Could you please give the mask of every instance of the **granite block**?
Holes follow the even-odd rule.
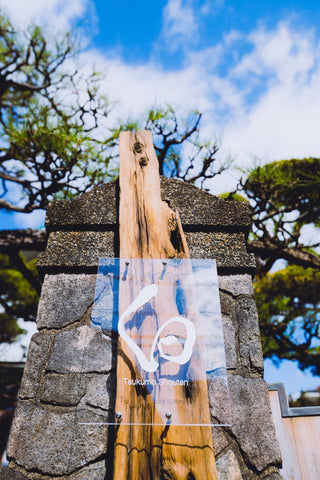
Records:
[[[47,370],[58,373],[85,373],[94,372],[107,373],[111,370],[112,364],[112,351],[110,338],[102,334],[100,330],[93,329],[87,326],[82,326],[72,330],[58,332],[56,335],[50,358],[48,363]]]
[[[38,310],[37,323],[38,328],[51,328],[58,329],[66,326],[80,320],[94,301],[94,297],[96,281],[96,275],[82,274],[66,274],[63,273],[55,275],[46,275],[44,279]]]
[[[56,412],[48,411],[41,407],[28,402],[19,402],[12,427],[12,435],[9,441],[7,453],[9,458],[14,457],[15,461],[27,470],[35,470],[42,473],[57,476],[72,472],[89,463],[99,459],[104,455],[107,449],[107,432],[106,417],[91,411],[85,411]]]
[[[45,333],[37,333],[32,336],[29,348],[27,360],[22,379],[19,392],[19,397],[23,399],[33,398],[36,396],[39,386],[41,373],[50,344],[52,340],[49,334]]]
[[[49,233],[47,249],[39,254],[37,260],[37,265],[42,272],[45,267],[70,267],[74,267],[78,269],[81,267],[93,267],[97,268],[100,258],[105,257],[115,257],[114,242],[114,232],[110,231],[103,232],[89,231],[58,231]]]

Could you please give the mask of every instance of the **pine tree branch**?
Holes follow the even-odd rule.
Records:
[[[23,276],[36,291],[40,296],[41,290],[41,283],[38,277],[28,268],[20,255],[18,250],[11,249],[8,253],[11,262],[15,267]]]
[[[285,247],[282,245],[275,244],[270,241],[257,240],[253,240],[248,242],[248,251],[253,253],[263,258],[267,258],[271,256],[276,259],[282,259],[286,260],[290,263],[303,266],[305,268],[311,267],[312,268],[320,268],[320,256],[311,252],[308,252],[304,250],[293,247]]]

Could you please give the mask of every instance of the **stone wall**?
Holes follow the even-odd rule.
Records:
[[[90,327],[91,311],[93,303],[97,268],[100,257],[117,257],[119,253],[118,224],[118,183],[110,183],[94,189],[75,200],[50,204],[47,214],[48,245],[38,264],[44,280],[39,307],[37,323],[39,331],[32,339],[20,391],[18,405],[7,451],[12,472],[17,472],[17,478],[39,479],[102,480],[112,478],[112,459],[113,429],[101,424],[114,417],[115,385],[115,346],[111,339]],[[256,308],[253,297],[252,276],[255,266],[253,257],[246,251],[246,237],[250,224],[246,205],[219,199],[190,185],[177,180],[161,178],[162,198],[169,203],[170,207],[179,211],[192,258],[217,258],[219,282],[231,403],[225,402],[225,391],[209,385],[209,398],[211,414],[216,422],[224,423],[224,419],[231,418],[232,428],[212,428],[219,480],[279,479],[280,453],[272,421],[267,388],[262,378],[263,364]]]

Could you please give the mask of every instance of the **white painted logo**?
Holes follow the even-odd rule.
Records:
[[[148,359],[140,348],[125,331],[124,320],[127,316],[135,312],[152,298],[156,296],[158,292],[158,288],[156,284],[152,284],[143,288],[138,296],[129,306],[121,316],[119,320],[118,327],[120,336],[127,344],[135,354],[142,368],[148,372],[155,372],[159,366],[159,362],[155,360],[154,355],[157,347],[161,358],[182,365],[187,363],[191,358],[196,338],[196,331],[192,322],[184,317],[176,316],[169,319],[160,327],[155,336],[150,353],[150,359]],[[184,344],[182,353],[178,355],[169,355],[164,353],[163,346],[169,346],[179,341],[175,335],[168,335],[160,339],[161,332],[171,323],[179,323],[184,325],[186,329],[186,339]]]

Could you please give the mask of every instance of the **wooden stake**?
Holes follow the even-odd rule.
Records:
[[[143,388],[135,388],[122,380],[137,375],[129,360],[132,354],[127,344],[120,337],[118,346],[116,411],[120,411],[124,422],[117,427],[114,456],[114,480],[158,480],[162,479],[205,480],[217,480],[213,449],[211,427],[200,426],[150,425],[159,422],[153,399]],[[161,200],[158,164],[150,131],[126,132],[120,134],[120,256],[123,264],[127,259],[134,258],[158,259],[165,258],[189,258],[188,248],[182,229],[178,213],[172,211],[166,203]],[[210,423],[207,386],[205,376],[199,371],[197,376],[198,380],[192,383],[192,391],[186,399],[186,391],[183,387],[166,390],[168,395],[173,394],[177,404],[184,403],[183,415],[185,423],[198,423],[197,419],[202,418],[202,423]],[[145,284],[149,274],[150,262],[141,262],[141,270],[135,270],[135,282],[121,282],[119,297],[119,310],[120,316],[139,293],[139,286],[135,292],[134,284]],[[153,299],[155,312],[166,309],[172,318],[175,314],[176,305],[174,292],[163,290],[162,297]],[[191,369],[196,373],[200,368],[197,355],[193,355],[191,362]],[[195,324],[198,322],[197,313],[192,311],[191,300],[187,318],[192,318]],[[147,334],[152,336],[156,334],[156,328],[149,325]],[[125,425],[128,420],[136,425]]]

